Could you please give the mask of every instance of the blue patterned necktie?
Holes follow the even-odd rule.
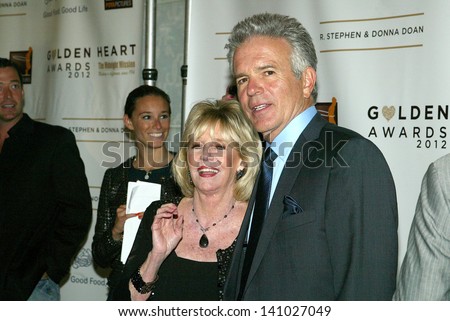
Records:
[[[278,155],[270,147],[265,150],[264,156],[264,160],[261,167],[261,172],[258,184],[253,213],[248,245],[245,256],[244,264],[242,272],[241,281],[240,292],[237,299],[242,299],[243,290],[247,280],[253,258],[262,228],[268,209],[271,189],[273,169],[273,164]]]

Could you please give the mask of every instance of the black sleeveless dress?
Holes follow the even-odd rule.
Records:
[[[216,252],[217,262],[200,262],[178,257],[174,251],[168,256],[161,266],[158,273],[159,278],[148,300],[155,301],[215,301],[223,299],[223,288],[237,240],[234,240],[232,244],[226,249],[220,249]],[[122,301],[131,300],[128,286],[131,275],[138,269],[145,260],[152,247],[151,225],[156,211],[164,202],[156,201],[151,204],[147,209],[141,223],[134,243],[118,285],[109,295],[108,300],[118,300]],[[180,200],[177,198],[172,201],[177,204]]]
[[[195,261],[180,257],[174,251],[166,258],[159,271],[159,279],[151,297],[150,300],[163,301],[216,301],[222,299],[222,292],[223,284],[220,275],[226,272],[218,266],[224,267],[223,263],[215,262],[205,262]],[[230,251],[228,249],[221,252]],[[225,279],[223,274],[223,280]]]

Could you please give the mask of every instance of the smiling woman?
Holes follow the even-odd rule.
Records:
[[[251,177],[259,170],[260,150],[260,141],[258,135],[251,125],[247,117],[243,113],[238,101],[231,100],[218,103],[207,101],[198,103],[192,109],[186,122],[185,129],[180,146],[180,151],[175,161],[173,170],[175,177],[179,183],[184,195],[192,197],[194,189],[192,183],[192,169],[200,164],[200,160],[195,160],[193,149],[195,149],[204,156],[203,162],[210,166],[213,162],[225,161],[224,167],[228,169],[238,156],[229,156],[225,159],[219,159],[214,156],[223,156],[225,150],[227,154],[238,151],[245,162],[245,171],[250,172],[247,177],[243,176],[235,188],[236,199],[248,199],[250,192],[247,179]]]
[[[174,176],[185,197],[178,204],[155,202],[146,210],[119,284],[110,297],[115,300],[200,300],[221,300],[223,296],[223,289],[238,235],[258,171],[261,154],[261,142],[249,119],[244,115],[238,102],[233,100],[223,101],[203,101],[193,107],[187,119],[179,151],[172,165]]]
[[[135,141],[136,149],[136,155],[117,167],[106,170],[101,188],[95,232],[92,247],[94,261],[102,267],[111,267],[112,271],[108,278],[109,291],[113,289],[123,268],[123,264],[120,260],[122,241],[125,221],[137,214],[126,214],[125,210],[128,182],[133,181],[143,181],[161,184],[161,198],[172,200],[182,196],[172,177],[170,169],[170,165],[174,156],[167,148],[165,143],[170,129],[170,118],[171,112],[169,96],[162,90],[153,86],[143,85],[131,91],[126,100],[124,111],[124,124],[126,129]]]

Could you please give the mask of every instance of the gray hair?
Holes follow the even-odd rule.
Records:
[[[290,45],[292,49],[291,62],[291,67],[295,76],[300,79],[304,70],[308,67],[311,67],[317,71],[317,58],[315,48],[311,37],[309,33],[301,23],[294,18],[278,14],[268,13],[263,13],[248,17],[238,23],[232,30],[231,34],[225,47],[228,50],[227,57],[232,75],[234,72],[233,60],[236,49],[243,43],[251,37],[260,36],[285,39]],[[316,101],[318,92],[317,83],[316,83],[312,93],[312,98]]]

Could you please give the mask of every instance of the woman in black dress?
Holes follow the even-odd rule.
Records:
[[[169,96],[162,90],[154,86],[142,85],[129,93],[124,107],[124,124],[135,142],[136,150],[136,155],[127,160],[117,167],[106,169],[101,188],[94,236],[92,246],[92,252],[95,263],[102,267],[111,269],[108,279],[109,292],[113,289],[118,280],[123,268],[123,264],[120,259],[125,220],[137,214],[125,214],[125,207],[128,182],[142,181],[161,184],[161,199],[170,200],[179,198],[182,194],[173,179],[170,168],[174,155],[168,150],[165,142],[169,134],[171,109]]]
[[[204,101],[195,105],[188,116],[180,149],[172,165],[175,179],[182,190],[184,197],[178,204],[155,202],[146,210],[119,284],[112,294],[113,300],[221,300],[223,287],[236,240],[259,168],[261,153],[261,143],[256,132],[247,118],[242,112],[238,101]]]

